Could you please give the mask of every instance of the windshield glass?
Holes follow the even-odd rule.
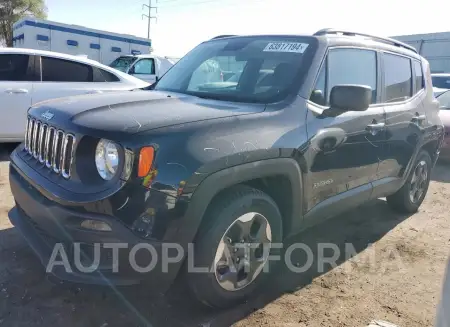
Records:
[[[315,50],[313,46],[314,39],[306,37],[272,37],[262,36],[260,37],[247,37],[223,39],[219,39],[201,44],[189,53],[167,72],[155,86],[155,90],[169,91],[193,95],[208,98],[222,100],[263,103],[279,101],[300,84],[305,71],[308,67]]]
[[[446,91],[437,97],[437,99],[439,103],[440,109],[450,110],[450,91]]]
[[[127,72],[129,68],[134,62],[136,59],[136,57],[126,56],[121,56],[123,57],[119,57],[113,61],[110,65],[110,67],[117,69],[123,72]]]
[[[441,88],[445,89],[449,89],[450,87],[450,76],[432,76],[432,81],[433,87]]]

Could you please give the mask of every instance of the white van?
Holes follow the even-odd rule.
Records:
[[[153,55],[142,54],[138,55],[123,55],[114,60],[109,66],[143,80],[151,84],[155,82],[171,68],[179,59],[177,58],[164,57]]]

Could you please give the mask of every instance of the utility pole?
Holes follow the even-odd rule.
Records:
[[[152,6],[152,0],[149,0],[149,4],[144,4],[142,5],[142,9],[148,8],[148,14],[142,14],[142,18],[146,17],[148,20],[148,39],[150,39],[150,33],[151,23],[151,19],[156,19],[157,21],[157,17],[156,16],[152,16],[152,9],[155,9],[157,14],[157,7]]]

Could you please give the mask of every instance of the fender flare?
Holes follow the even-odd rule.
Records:
[[[252,162],[239,165],[223,169],[211,174],[202,181],[193,192],[184,215],[181,217],[176,229],[171,230],[166,236],[166,241],[175,241],[185,249],[188,249],[188,244],[194,241],[206,211],[213,198],[221,191],[234,185],[255,179],[273,175],[284,175],[288,177],[291,183],[292,199],[292,209],[291,217],[285,217],[284,222],[289,224],[287,230],[299,230],[302,224],[303,196],[303,189],[302,174],[299,163],[295,160],[291,158],[276,158]]]
[[[439,131],[437,136],[434,132],[428,139],[415,149],[415,151],[408,164],[406,168],[402,177],[402,181],[401,186],[402,187],[408,178],[412,170],[419,154],[423,150],[428,152],[430,151],[426,148],[430,145],[435,145],[432,143],[436,143],[436,146],[433,146],[432,149],[434,153],[429,153],[432,159],[432,163],[434,167],[438,159],[438,153],[444,139],[444,135],[442,132],[439,136]]]

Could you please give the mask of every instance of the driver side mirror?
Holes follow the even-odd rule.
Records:
[[[363,111],[367,110],[371,102],[372,98],[372,90],[369,86],[361,85],[353,85],[350,84],[346,85],[338,85],[334,86],[331,90],[330,97],[330,109],[334,110],[345,111]]]

